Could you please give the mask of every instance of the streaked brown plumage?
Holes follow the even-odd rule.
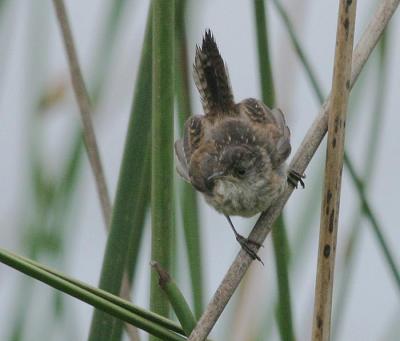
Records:
[[[267,209],[283,192],[287,185],[288,174],[285,162],[291,152],[290,135],[283,113],[278,109],[270,109],[261,101],[249,98],[235,104],[227,70],[211,32],[207,30],[201,48],[197,46],[193,71],[195,83],[200,93],[204,114],[190,117],[185,124],[183,138],[175,142],[175,149],[178,160],[177,169],[179,174],[205,196],[206,201],[218,211],[226,215],[235,233],[237,239],[252,257],[261,260],[249,246],[249,242],[237,233],[229,217],[230,215],[251,216]],[[297,173],[292,173],[294,184],[299,180]]]

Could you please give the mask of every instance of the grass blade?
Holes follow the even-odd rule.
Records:
[[[119,294],[121,287],[122,275],[126,265],[132,230],[135,208],[141,198],[139,194],[142,178],[142,170],[146,162],[146,145],[149,141],[151,116],[150,110],[140,111],[146,103],[146,98],[150,93],[151,81],[141,83],[135,94],[135,104],[132,109],[119,177],[114,207],[111,222],[111,228],[106,247],[99,287],[114,294]],[[116,320],[103,312],[95,311],[92,322],[89,340],[109,340],[114,333],[119,334]],[[142,54],[140,76],[151,71],[151,65],[143,63],[151,57],[151,39],[145,39]],[[151,33],[146,33],[146,37],[151,37]],[[148,25],[148,31],[151,30],[151,25]],[[151,22],[151,14],[147,22]]]
[[[315,74],[312,69],[310,64],[307,59],[303,50],[300,45],[295,33],[295,30],[287,13],[281,3],[281,0],[272,0],[272,1],[276,8],[284,23],[296,53],[302,64],[308,77],[316,96],[321,104],[323,103],[325,97],[324,96],[321,87],[320,87]]]
[[[152,160],[151,203],[152,225],[152,237],[151,256],[153,261],[159,262],[162,267],[168,271],[171,264],[172,222],[173,198],[173,136],[174,92],[174,1],[154,0],[152,4],[153,8],[153,59],[152,124]],[[158,285],[157,275],[153,271],[151,275],[150,304],[151,310],[161,315],[168,316],[169,310],[169,305]],[[150,336],[150,340],[158,340],[155,338]]]
[[[268,42],[268,35],[266,13],[266,9],[264,4],[264,0],[253,0],[254,7],[253,5],[255,19],[257,40],[258,61],[259,69],[259,73],[261,86],[262,96],[263,102],[272,108],[275,104],[275,95],[273,77]]]
[[[186,245],[192,289],[195,316],[199,317],[204,309],[203,265],[201,250],[201,235],[200,231],[197,195],[192,186],[183,181],[179,181],[182,183],[181,190],[179,194]],[[185,11],[187,0],[176,0],[176,87],[180,133],[182,135],[184,123],[188,117],[192,114],[189,78],[188,55],[186,41]]]
[[[278,294],[278,302],[276,306],[276,311],[280,335],[282,340],[295,340],[294,326],[293,325],[291,297],[289,279],[289,273],[288,268],[290,252],[287,238],[285,224],[282,214],[278,219],[272,231],[272,237],[273,241],[277,280]]]
[[[185,333],[185,335],[190,335],[191,332],[196,324],[195,318],[191,310],[182,293],[177,286],[175,282],[171,277],[168,272],[163,269],[158,262],[152,262],[151,264],[153,268],[157,273],[159,278],[159,284],[160,288],[164,291],[169,301],[170,302],[177,317],[180,322]]]
[[[110,8],[106,18],[106,24],[104,30],[101,35],[101,39],[98,44],[98,49],[95,55],[95,59],[93,63],[93,80],[92,82],[93,86],[91,90],[92,98],[94,104],[98,103],[99,96],[101,95],[107,74],[108,69],[111,64],[112,48],[117,36],[120,20],[124,12],[127,0],[115,0],[109,3]]]
[[[397,266],[394,260],[393,254],[390,250],[387,243],[379,224],[373,212],[371,207],[366,199],[366,195],[364,189],[363,183],[358,176],[350,159],[347,159],[347,167],[351,176],[354,180],[357,191],[361,201],[363,211],[367,217],[369,217],[370,222],[376,237],[385,257],[394,279],[399,289],[400,287],[400,274],[398,270]],[[346,155],[345,158],[349,158]]]
[[[288,257],[289,253],[286,228],[282,214],[272,230],[273,245],[276,267],[276,272],[277,276],[279,297],[276,310],[278,325],[281,339],[287,341],[295,340],[294,333],[291,305],[288,266],[289,261]],[[268,42],[268,36],[266,14],[266,9],[264,4],[264,0],[254,0],[254,9],[257,37],[258,55],[262,96],[264,103],[271,107],[275,107],[275,98],[273,77]]]
[[[0,248],[0,262],[1,262],[27,275],[81,300],[98,308],[103,309],[109,313],[123,320],[149,332],[162,337],[166,340],[184,340],[184,338],[165,328],[164,326],[172,327],[176,332],[181,332],[181,329],[175,324],[162,317],[156,315],[134,306],[123,300],[106,292],[89,286],[81,282],[70,279],[63,275],[55,271],[43,266],[38,266],[37,263]],[[143,313],[147,318],[142,317]],[[141,315],[137,315],[138,311]],[[157,320],[157,323],[152,322]]]

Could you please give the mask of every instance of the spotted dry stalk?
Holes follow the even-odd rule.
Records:
[[[330,337],[332,298],[335,259],[340,201],[341,182],[344,156],[345,125],[348,100],[350,89],[351,66],[356,10],[356,1],[340,0],[334,66],[331,99],[328,111],[328,137],[323,196],[321,211],[320,236],[319,243],[317,276],[316,283],[312,340],[317,341],[321,340],[328,341]]]
[[[247,253],[241,250],[232,264],[195,328],[189,338],[190,341],[200,341],[204,340],[210,332],[244,276],[252,261]],[[364,33],[353,54],[353,59],[350,85],[350,89],[353,86],[362,69],[399,4],[400,0],[385,0],[380,3],[375,14]],[[300,147],[294,156],[292,161],[290,167],[301,173],[304,172],[321,142],[327,130],[328,122],[328,109],[329,97],[325,102],[305,137]],[[283,208],[293,191],[290,186],[278,201],[264,213],[260,217],[252,231],[249,237],[253,240],[262,243],[270,232],[272,225],[280,214]]]

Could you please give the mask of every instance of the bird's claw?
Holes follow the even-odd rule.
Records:
[[[298,182],[300,182],[300,185],[303,187],[301,188],[305,188],[305,184],[303,180],[304,179],[307,177],[303,174],[301,174],[296,171],[292,169],[288,172],[288,181],[293,187],[297,189],[298,187]]]
[[[263,261],[261,259],[257,254],[250,246],[249,244],[255,245],[255,246],[259,247],[263,247],[263,245],[257,242],[244,237],[239,234],[237,234],[236,237],[236,239],[241,246],[253,260],[258,260],[263,265],[264,265]]]

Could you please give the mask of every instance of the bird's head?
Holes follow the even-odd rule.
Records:
[[[212,171],[207,177],[207,180],[211,187],[218,181],[227,181],[239,184],[252,182],[252,180],[256,180],[259,175],[267,171],[266,166],[267,164],[264,159],[260,149],[256,146],[244,145],[228,145],[222,150],[221,154]]]

